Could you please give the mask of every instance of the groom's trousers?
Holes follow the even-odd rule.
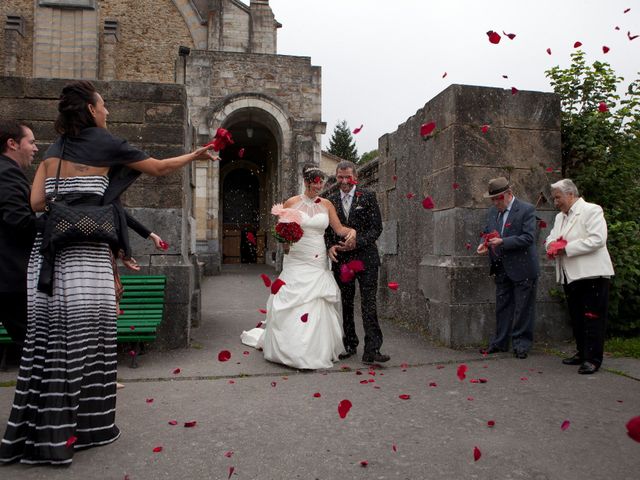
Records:
[[[334,268],[334,275],[341,291],[342,303],[343,329],[344,333],[343,342],[346,350],[355,350],[359,343],[354,320],[354,310],[355,282],[357,281],[359,286],[361,299],[361,309],[364,331],[365,331],[364,348],[365,353],[373,353],[380,350],[383,340],[383,335],[378,323],[377,310],[378,265],[367,265],[366,269],[356,273],[356,279],[345,283],[340,280],[339,268]]]

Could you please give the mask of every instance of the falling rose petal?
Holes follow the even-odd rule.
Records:
[[[430,382],[429,385],[429,387],[437,387],[437,383],[435,382]]]
[[[357,180],[353,179],[354,178],[349,178],[347,182],[348,183],[351,185],[356,185],[358,184]]]
[[[458,366],[457,371],[457,376],[461,382],[462,381],[466,378],[466,373],[468,369],[468,367],[464,364],[462,364]]]
[[[598,109],[598,110],[600,113],[604,113],[608,111],[609,110],[608,107],[605,102],[599,102]]]
[[[617,25],[614,29],[618,31],[620,30],[620,27],[618,26]]]
[[[512,33],[507,33],[503,31],[503,34],[506,36],[511,40],[513,40],[516,36],[516,34]]]
[[[518,94],[519,90],[515,87],[512,87],[511,90],[511,94],[514,95]]]
[[[286,283],[279,278],[277,278],[273,283],[271,287],[271,294],[276,295],[279,291],[282,286],[286,285]]]
[[[251,232],[247,232],[246,237],[248,242],[253,245],[257,245],[257,241],[255,235]]]
[[[238,156],[239,158],[243,158],[245,153],[245,149],[243,148],[241,148],[238,152]]]
[[[548,228],[547,227],[547,223],[543,220],[539,220],[538,225],[540,229]]]
[[[368,465],[368,461],[364,460],[360,461],[360,466],[364,468],[366,468]]]
[[[407,193],[406,196],[407,199],[411,199],[415,197],[415,194],[411,192],[409,193]]]
[[[629,40],[632,41],[639,37],[640,35],[640,34],[634,35],[632,36],[630,31],[628,31],[627,34]]]
[[[474,397],[470,396],[466,398],[468,399],[466,400],[470,401],[474,401]]]
[[[262,308],[258,310],[259,312],[263,314],[267,314],[267,310],[266,309],[262,309]]]
[[[503,73],[502,78],[507,79],[509,78],[508,75],[504,75]]]
[[[234,466],[230,466],[229,469],[228,479],[230,479],[233,474],[235,470],[235,467]]]
[[[429,122],[421,125],[420,130],[420,135],[423,137],[430,135],[434,130],[436,127],[436,123],[434,122]]]
[[[547,48],[546,51],[548,55],[552,55],[552,51],[551,48]]]
[[[315,203],[321,203],[321,198],[319,197],[315,199],[314,202]]]
[[[392,176],[392,181],[395,182],[397,182],[398,177],[395,175]]]
[[[458,183],[454,182],[453,184],[452,182],[452,187],[455,191],[456,190],[460,188],[460,185]]]
[[[603,53],[605,54],[609,52],[610,50],[611,49],[607,46],[603,46],[602,49]]]
[[[179,374],[181,373],[181,369],[179,368],[175,368],[177,369],[174,369],[172,373],[175,374]]]
[[[392,444],[392,450],[393,452],[397,452],[397,446],[394,444]]]
[[[170,245],[166,242],[161,240],[159,243],[161,249],[165,251],[168,250],[169,246]]]
[[[352,133],[355,135],[356,134],[360,133],[361,129],[362,131],[363,126],[361,123],[361,126],[354,129]]]
[[[626,425],[627,431],[628,436],[637,442],[640,442],[640,416],[636,416],[629,420]]]
[[[178,424],[177,420],[171,420],[167,422],[169,423],[168,424],[172,426],[176,426]]]
[[[270,277],[267,275],[263,273],[259,275],[260,276],[265,286],[265,287],[269,288],[270,287],[272,283]]]
[[[236,382],[234,380],[230,380],[229,379],[228,384],[235,384]]]
[[[184,423],[184,427],[187,428],[192,428],[196,426],[197,425],[197,421],[188,421]]]
[[[495,426],[495,422],[494,420],[490,420],[487,422],[487,426],[490,428],[493,428]]]
[[[69,448],[74,445],[77,441],[78,440],[76,436],[72,436],[68,438],[65,444],[66,448]]]
[[[399,286],[400,285],[396,282],[389,282],[388,284],[388,288],[390,288],[392,290],[397,291]]]
[[[130,330],[133,331],[134,331],[136,327],[134,326],[130,326]]]
[[[482,454],[480,450],[477,446],[474,446],[473,454],[474,460],[474,461],[478,461],[481,458]]]
[[[580,41],[576,41],[573,46],[573,48],[578,48],[582,46],[582,43]]]
[[[352,402],[347,399],[341,400],[338,406],[338,412],[341,419],[347,418],[346,417],[350,410],[352,406]]]
[[[624,14],[628,13],[631,9],[632,8],[626,8],[623,12]]]
[[[271,387],[275,388],[277,386],[277,382],[273,381],[271,383]]]
[[[501,37],[498,33],[491,30],[490,30],[486,32],[486,33],[491,44],[497,44],[501,41]]]
[[[316,398],[321,398],[321,394],[318,392],[317,392],[313,394],[313,397]]]
[[[133,357],[137,355],[137,352],[135,350],[131,350],[128,352],[129,356]]]
[[[585,312],[584,316],[587,318],[591,319],[595,319],[599,318],[599,315],[595,313],[591,312]]]
[[[220,362],[224,362],[228,361],[231,357],[231,352],[230,352],[227,350],[222,350],[224,351],[220,351],[218,355],[218,359]]]
[[[148,398],[145,400],[147,404],[150,404],[154,402],[154,399],[152,398]]]
[[[121,309],[118,311],[118,315],[122,315],[124,314],[124,310]]]
[[[520,380],[523,381],[528,381],[528,377],[521,377]]]
[[[471,243],[467,242],[465,245],[465,247],[467,250],[471,250],[472,246]]]
[[[509,228],[511,225],[511,223],[507,223],[503,226],[506,228]]]
[[[487,133],[489,129],[489,125],[485,125],[487,124],[483,125],[482,124],[481,129],[482,133]]]
[[[570,426],[570,421],[566,420],[562,422],[561,427],[560,427],[562,431],[566,431]]]
[[[157,446],[153,448],[153,452],[156,453],[162,452],[163,448],[162,446]]]
[[[554,170],[554,168],[552,167],[546,167],[545,170],[547,173],[552,173]]]
[[[354,272],[357,272],[364,271],[365,267],[363,262],[360,260],[352,260],[346,264],[348,268]]]
[[[301,320],[303,323],[307,323],[308,319],[308,313],[306,313],[301,316]]]
[[[422,205],[424,209],[432,209],[436,206],[435,205],[431,196],[428,196],[422,201]]]
[[[447,76],[447,72],[444,72],[442,76],[442,78],[445,78]]]
[[[224,456],[228,458],[231,458],[234,452],[232,451],[228,451],[224,453]]]
[[[340,279],[342,283],[348,283],[352,281],[355,277],[355,273],[352,269],[351,270],[347,264],[344,264],[340,266]]]
[[[403,400],[407,400],[410,399],[410,395],[408,394],[403,394],[399,395],[399,398]]]

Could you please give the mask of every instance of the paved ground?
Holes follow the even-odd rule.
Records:
[[[239,343],[239,333],[256,325],[268,293],[258,276],[260,272],[255,266],[230,268],[223,276],[206,279],[202,326],[194,332],[194,349],[169,352],[153,352],[140,358],[140,369],[131,370],[123,356],[119,375],[127,387],[118,393],[118,422],[123,436],[112,445],[77,453],[71,468],[0,466],[0,479],[227,479],[233,467],[232,479],[542,479],[581,480],[595,479],[636,480],[640,469],[640,444],[626,436],[625,422],[640,414],[640,360],[608,360],[606,365],[630,376],[603,371],[593,376],[578,376],[575,367],[562,366],[558,357],[539,352],[522,361],[507,355],[485,359],[475,351],[458,351],[437,347],[395,326],[383,323],[385,351],[393,357],[387,368],[370,371],[354,357],[327,371],[301,372],[265,362],[260,353]],[[1,387],[0,392],[0,429],[4,428],[13,395],[13,387]],[[337,406],[345,398],[354,404],[345,420],[339,418]],[[467,380],[460,381],[455,372],[461,363],[468,365]],[[217,353],[227,349],[233,354],[229,362],[218,362]],[[16,369],[0,374],[0,383],[15,379]],[[477,462],[473,459],[474,446],[483,454]],[[197,421],[194,428],[184,428],[184,421]],[[487,378],[487,383],[470,383],[477,378]],[[570,421],[569,429],[561,430],[563,421]],[[155,446],[163,446],[161,453],[152,453]],[[493,428],[486,426],[489,420],[496,421]],[[177,426],[167,424],[175,418]]]

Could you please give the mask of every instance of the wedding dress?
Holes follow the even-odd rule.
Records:
[[[304,195],[301,202],[293,207],[301,213],[301,226],[304,232],[301,239],[290,246],[289,253],[284,256],[283,269],[279,277],[285,283],[275,295],[271,294],[268,299],[265,329],[258,328],[242,333],[241,340],[247,345],[263,349],[264,359],[301,369],[313,369],[330,368],[344,350],[343,340],[340,290],[330,269],[324,239],[324,233],[329,224],[329,216],[325,207]]]

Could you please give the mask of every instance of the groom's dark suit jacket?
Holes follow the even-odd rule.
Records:
[[[341,223],[356,230],[356,247],[353,251],[340,252],[338,258],[338,264],[333,263],[334,270],[339,269],[339,265],[355,259],[361,260],[366,268],[370,265],[378,266],[380,262],[376,241],[382,232],[382,223],[380,211],[376,197],[373,192],[356,187],[349,214],[347,219],[343,209],[340,190],[327,197],[334,205]],[[329,227],[325,233],[325,242],[328,248],[338,243],[342,239]]]

